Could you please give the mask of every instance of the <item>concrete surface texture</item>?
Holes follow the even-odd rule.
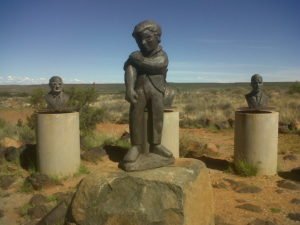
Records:
[[[161,144],[167,148],[168,150],[172,152],[175,158],[179,158],[179,112],[175,111],[165,111],[164,114],[164,119],[163,124],[162,135]],[[149,152],[149,145],[147,139],[147,120],[148,116],[146,111],[145,114],[144,119],[145,117],[144,126],[144,139],[143,148],[145,152]]]
[[[235,126],[234,149],[234,159],[236,164],[240,161],[244,161],[258,168],[258,175],[273,175],[277,173],[277,163],[278,141],[278,123],[279,113],[272,111],[249,112],[245,111],[237,111],[235,114]]]
[[[38,163],[39,171],[44,174],[61,177],[71,175],[77,172],[79,168],[80,164],[80,151],[79,116],[79,112],[74,112],[72,113],[50,113],[52,114],[42,113],[38,114],[37,137]]]

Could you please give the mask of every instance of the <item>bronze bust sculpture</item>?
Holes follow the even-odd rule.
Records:
[[[142,149],[143,138],[144,111],[148,111],[148,141],[150,145],[150,152],[166,158],[173,158],[171,152],[161,144],[161,140],[163,123],[164,101],[164,95],[166,84],[166,77],[168,62],[167,54],[163,51],[161,46],[159,45],[161,36],[161,29],[159,25],[152,21],[143,21],[135,26],[132,36],[134,37],[140,50],[132,53],[130,55],[124,66],[125,74],[125,78],[126,94],[125,98],[130,104],[129,123],[131,142],[132,146],[124,157],[123,161],[126,163],[131,163],[136,161],[140,155],[146,153],[144,149]]]
[[[263,85],[263,81],[262,76],[258,74],[254,74],[251,78],[251,82],[252,90],[251,92],[245,95],[246,100],[249,108],[262,108],[267,107],[268,101],[268,96],[263,93],[262,89]]]
[[[54,76],[49,79],[49,86],[51,89],[51,90],[46,96],[45,94],[45,99],[47,104],[47,108],[50,110],[62,110],[65,108],[66,108],[68,100],[69,100],[69,96],[63,92],[63,82],[61,77],[57,76]]]

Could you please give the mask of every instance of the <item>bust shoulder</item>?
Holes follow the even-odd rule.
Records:
[[[62,101],[68,101],[69,99],[69,95],[63,92],[62,91],[62,96],[60,97],[64,100]]]
[[[48,94],[44,95],[44,98],[47,102],[51,100],[52,96],[50,93],[46,93]]]

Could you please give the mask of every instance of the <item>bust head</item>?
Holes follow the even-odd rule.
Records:
[[[253,89],[252,91],[255,92],[259,92],[262,88],[263,84],[263,80],[262,76],[258,74],[254,74],[251,78],[251,85]]]
[[[47,104],[47,108],[55,111],[70,110],[70,108],[66,106],[69,100],[69,96],[63,92],[63,81],[61,77],[57,76],[54,76],[49,79],[49,85],[51,89],[51,90],[46,96],[45,94],[45,99]]]
[[[159,25],[155,22],[153,21],[148,20],[141,22],[135,26],[132,36],[134,37],[141,51],[144,55],[148,55],[157,48],[161,40],[161,29]]]
[[[251,78],[251,82],[252,90],[251,92],[245,95],[246,100],[249,108],[260,108],[267,107],[268,99],[268,97],[263,93],[262,88],[263,84],[263,80],[262,76],[258,74],[254,74]]]
[[[57,76],[54,76],[50,78],[49,81],[49,85],[51,89],[51,93],[54,94],[58,94],[62,92],[63,88],[63,82],[61,77]]]

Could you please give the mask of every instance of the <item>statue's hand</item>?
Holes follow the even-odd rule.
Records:
[[[138,96],[134,89],[130,89],[132,90],[127,90],[126,93],[125,97],[126,101],[127,101],[132,104],[136,104],[138,99]]]

